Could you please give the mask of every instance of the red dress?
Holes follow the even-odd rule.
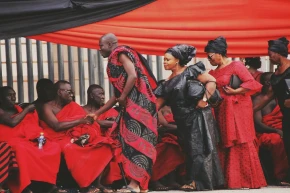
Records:
[[[281,138],[279,134],[275,133],[265,133],[259,134],[258,132],[257,136],[260,147],[263,147],[269,150],[270,150],[272,159],[273,160],[274,170],[274,175],[276,179],[280,180],[284,180],[287,174],[287,172],[289,168],[287,156],[285,151],[283,139]],[[279,105],[276,105],[276,106],[272,112],[264,116],[262,122],[266,125],[276,129],[282,130],[282,118],[283,116],[280,110],[280,109]]]
[[[155,163],[153,167],[153,172],[151,180],[156,181],[173,171],[179,166],[184,163],[185,159],[185,157],[178,142],[177,136],[169,133],[165,133],[156,147],[157,153],[157,158]],[[174,114],[168,114],[164,116],[164,117],[168,123],[170,123],[174,122],[173,115]]]
[[[260,91],[262,85],[257,82],[248,71],[246,67],[241,62],[235,61],[224,68],[210,71],[209,73],[216,78],[217,84],[217,88],[220,92],[224,100],[220,106],[215,111],[216,119],[218,123],[222,142],[219,148],[219,154],[225,177],[228,188],[259,188],[266,185],[265,178],[261,166],[258,155],[253,142],[255,138],[255,131],[254,127],[252,103],[250,95]],[[251,90],[245,94],[233,95],[227,95],[223,89],[223,86],[229,85],[231,75],[236,74],[242,81],[241,87]]]
[[[58,143],[61,147],[62,152],[64,156],[67,166],[73,177],[81,188],[84,188],[90,186],[94,180],[98,177],[108,164],[113,156],[111,146],[112,141],[109,138],[102,136],[101,131],[99,125],[95,123],[91,125],[82,124],[74,127],[66,131],[56,132],[45,123],[46,122],[41,121],[41,124],[45,131],[47,132],[48,138]],[[83,108],[79,105],[74,102],[70,102],[70,103],[63,107],[61,111],[56,114],[56,118],[57,118],[59,122],[63,122],[75,120],[82,118],[84,118],[87,114]],[[84,134],[90,134],[89,142],[83,147],[71,142],[72,137],[75,139]]]
[[[151,72],[144,61],[144,58],[134,50],[127,46],[119,46],[113,50],[108,59],[107,72],[110,81],[114,88],[115,96],[119,98],[125,86],[128,75],[119,59],[119,54],[125,54],[132,62],[134,64],[137,77],[135,84],[126,98],[126,108],[121,112],[112,128],[112,131],[117,131],[119,136],[119,140],[122,147],[122,152],[120,160],[122,162],[125,173],[130,178],[139,182],[141,189],[148,189],[148,184],[152,174],[152,168],[156,158],[156,151],[155,146],[157,142],[157,117],[156,98],[152,91],[156,86],[156,82]]]
[[[59,168],[61,151],[59,145],[49,140],[47,140],[42,149],[38,149],[38,145],[37,142],[31,141],[39,137],[41,132],[44,130],[39,126],[39,121],[38,116],[36,110],[32,113],[28,113],[20,123],[13,128],[5,125],[0,124],[0,141],[7,141],[12,148],[15,152],[16,157],[19,167],[19,180],[9,180],[8,183],[9,189],[14,193],[20,193],[33,181],[37,181],[46,182],[51,184],[55,184],[57,175]],[[22,111],[22,107],[16,106],[14,107],[20,112]],[[44,131],[44,136],[47,136]]]

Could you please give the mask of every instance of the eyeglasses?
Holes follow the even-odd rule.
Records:
[[[74,92],[72,90],[60,89],[59,90],[65,91],[67,94],[74,95]]]
[[[212,60],[212,58],[215,53],[212,53],[214,54],[208,55],[207,59],[208,57],[208,60]]]

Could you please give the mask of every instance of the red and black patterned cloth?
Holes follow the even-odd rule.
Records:
[[[2,185],[7,179],[10,173],[10,171],[14,170],[18,170],[18,164],[17,164],[14,151],[13,152],[11,148],[7,143],[3,142],[0,142],[0,185]]]
[[[151,71],[143,57],[130,47],[126,46],[120,46],[113,50],[108,60],[107,71],[109,79],[113,86],[114,86],[115,96],[119,97],[123,91],[128,76],[122,64],[119,62],[118,57],[122,54],[124,54],[131,60],[135,67],[137,78],[134,86],[127,97],[127,103],[125,109],[118,116],[115,124],[113,125],[112,130],[116,130],[118,127],[119,140],[122,147],[122,153],[121,158],[126,176],[139,182],[141,189],[148,189],[148,183],[152,174],[152,167],[156,159],[156,151],[155,147],[157,143],[157,119],[156,98],[152,91],[156,86],[156,81]]]

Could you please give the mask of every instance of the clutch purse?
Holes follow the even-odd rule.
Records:
[[[78,139],[74,141],[74,143],[80,146],[84,147],[84,145],[88,143],[90,136],[89,134],[83,134],[85,135],[81,135]]]
[[[230,79],[230,81],[229,86],[234,89],[235,89],[239,88],[242,83],[241,79],[236,75],[233,74]]]

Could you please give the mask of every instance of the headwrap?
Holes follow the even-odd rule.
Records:
[[[224,37],[220,36],[216,38],[216,39],[208,41],[208,44],[206,46],[204,51],[208,53],[217,53],[223,55],[221,56],[226,56],[227,52],[227,46],[226,39]]]
[[[177,45],[173,47],[168,49],[165,53],[169,53],[176,58],[179,59],[179,64],[183,66],[190,62],[193,57],[195,57],[196,53],[196,48],[194,46],[183,44],[177,44]]]
[[[268,43],[268,50],[279,54],[285,57],[289,56],[288,55],[288,47],[289,41],[284,37],[282,37],[276,40],[269,40]]]
[[[261,66],[261,62],[260,57],[247,57],[249,58],[245,58],[245,65],[248,66],[252,67],[256,69],[259,69]]]

